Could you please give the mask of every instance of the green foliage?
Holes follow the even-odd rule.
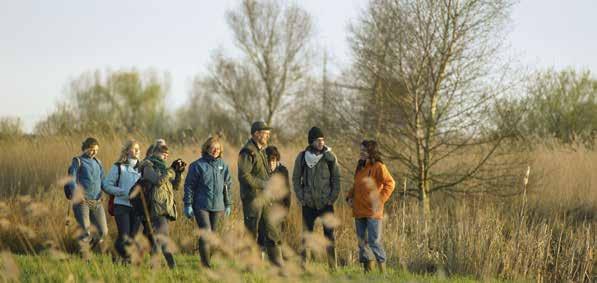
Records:
[[[69,83],[67,101],[59,105],[56,111],[36,126],[36,132],[40,134],[68,134],[74,132],[121,132],[130,133],[142,131],[149,134],[160,135],[164,133],[168,125],[167,116],[165,110],[165,99],[169,85],[169,79],[167,75],[160,76],[152,72],[142,73],[134,70],[130,70],[84,73]]]
[[[579,142],[592,145],[597,134],[597,80],[593,78],[589,71],[576,72],[575,70],[570,69],[558,72],[552,70],[540,73],[535,78],[528,89],[529,95],[527,104],[528,110],[524,126],[526,131],[542,137],[553,136],[566,143]]]
[[[580,143],[590,147],[594,146],[597,130],[597,81],[588,70],[578,72],[573,69],[569,69],[557,72],[552,70],[543,71],[536,74],[530,82],[527,88],[527,96],[519,99],[502,100],[496,107],[495,111],[497,115],[494,119],[497,130],[503,132],[509,132],[520,136],[545,138],[555,138],[564,143]]]

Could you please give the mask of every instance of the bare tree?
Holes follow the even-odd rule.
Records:
[[[301,95],[307,71],[307,49],[312,33],[312,25],[310,16],[304,10],[293,4],[288,5],[277,1],[264,1],[244,0],[238,8],[227,13],[228,24],[233,32],[236,44],[245,57],[239,60],[227,59],[222,56],[217,56],[213,64],[210,78],[214,93],[223,97],[225,102],[248,123],[258,119],[263,119],[270,124],[275,124],[277,114],[291,107],[296,97]]]
[[[420,200],[422,215],[427,222],[430,212],[429,195],[434,192],[459,193],[492,192],[498,194],[508,194],[495,188],[497,180],[513,180],[506,178],[511,167],[500,156],[502,141],[507,137],[502,135],[485,135],[488,124],[486,112],[497,97],[509,91],[513,85],[508,80],[508,64],[498,61],[502,44],[501,31],[508,17],[511,6],[510,0],[380,0],[372,1],[360,20],[351,28],[351,40],[354,57],[353,71],[358,79],[356,86],[351,86],[367,101],[362,112],[369,120],[361,133],[376,136],[388,157],[400,163],[408,176],[417,186],[408,191]]]

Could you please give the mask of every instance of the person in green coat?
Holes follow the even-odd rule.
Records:
[[[172,253],[168,248],[166,241],[169,233],[169,221],[173,221],[177,219],[177,213],[174,190],[179,190],[182,183],[182,174],[186,168],[186,163],[180,159],[175,160],[169,168],[165,163],[169,155],[168,145],[159,145],[154,148],[151,156],[142,162],[139,166],[139,171],[143,173],[141,179],[151,184],[152,188],[151,190],[148,210],[151,223],[146,223],[146,217],[143,224],[146,228],[146,232],[150,230],[147,226],[151,225],[154,235],[148,235],[153,244],[152,253],[155,253],[161,250],[170,268],[174,268],[176,264]]]
[[[259,121],[253,123],[251,127],[251,137],[240,151],[238,161],[238,176],[240,188],[241,201],[243,206],[244,224],[258,244],[266,251],[269,260],[278,267],[282,267],[281,244],[281,235],[275,224],[270,219],[269,214],[272,203],[268,202],[257,201],[262,195],[271,174],[268,164],[268,160],[265,151],[270,137],[271,129],[266,123]]]

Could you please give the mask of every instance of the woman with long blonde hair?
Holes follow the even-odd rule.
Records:
[[[106,192],[114,197],[114,207],[113,211],[118,231],[118,237],[115,243],[115,248],[125,263],[130,263],[130,255],[127,254],[126,247],[131,244],[133,239],[139,228],[141,220],[135,212],[129,200],[129,191],[141,176],[137,169],[137,165],[139,161],[140,149],[139,143],[133,139],[128,139],[123,146],[119,158],[113,165],[108,175],[103,181],[103,187]]]

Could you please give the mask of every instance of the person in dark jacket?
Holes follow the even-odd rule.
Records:
[[[263,193],[270,178],[271,173],[269,168],[265,149],[268,143],[271,129],[266,123],[260,121],[252,123],[251,130],[251,137],[240,151],[238,161],[238,174],[245,226],[252,236],[257,242],[266,252],[270,261],[278,267],[282,267],[281,254],[281,235],[275,224],[270,216],[271,206],[271,202],[263,203],[255,200],[262,199]]]
[[[82,232],[78,239],[83,257],[87,259],[89,247],[93,247],[101,244],[108,233],[107,223],[104,208],[101,202],[102,189],[103,167],[101,161],[95,157],[99,150],[99,143],[94,137],[88,137],[82,144],[82,155],[74,157],[68,171],[73,180],[67,186],[67,196],[72,199],[74,215],[79,226]],[[96,226],[98,233],[97,235],[91,235],[91,224]]]
[[[232,206],[232,202],[230,189],[232,184],[229,168],[222,158],[223,149],[219,137],[215,136],[207,139],[203,145],[201,158],[191,163],[184,185],[184,213],[187,218],[194,217],[199,228],[203,232],[199,239],[199,251],[202,265],[206,267],[211,268],[210,257],[210,250],[203,233],[212,232],[216,231],[219,222],[223,214],[227,216],[231,214]]]
[[[330,148],[326,146],[323,131],[316,127],[312,127],[308,133],[308,147],[303,151],[299,153],[295,161],[292,178],[294,191],[302,208],[303,223],[304,229],[309,233],[313,232],[316,219],[325,215],[334,213],[334,204],[338,197],[340,192],[340,174],[336,157],[332,152]],[[333,271],[337,266],[336,259],[334,227],[325,223],[323,228],[325,237],[331,242],[327,248],[328,264]],[[305,246],[301,254],[303,258],[303,264],[306,263],[309,252]]]
[[[276,217],[276,222],[274,223],[281,234],[288,230],[289,232],[287,217],[290,209],[291,203],[290,182],[288,169],[280,162],[281,156],[279,150],[274,146],[268,146],[265,150],[268,160],[268,164],[271,174],[269,186],[272,191],[273,204],[282,207],[283,211],[278,210],[278,213],[282,213],[281,217]],[[284,253],[282,259],[286,261],[287,257]],[[261,239],[261,243],[265,241],[265,239]]]
[[[282,187],[280,191],[279,198],[279,204],[283,206],[286,210],[287,213],[290,208],[291,202],[290,184],[288,168],[280,162],[281,156],[276,146],[269,146],[265,149],[268,160],[268,165],[271,172],[272,177],[277,176],[281,177],[282,183]]]
[[[114,216],[118,231],[118,237],[115,243],[115,249],[121,257],[124,263],[130,263],[131,258],[125,248],[131,245],[136,234],[140,227],[141,219],[135,212],[129,200],[129,191],[135,184],[141,175],[137,167],[139,162],[140,148],[138,142],[132,139],[125,142],[120,155],[119,159],[115,162],[107,176],[103,181],[104,191],[115,197],[114,202]]]

